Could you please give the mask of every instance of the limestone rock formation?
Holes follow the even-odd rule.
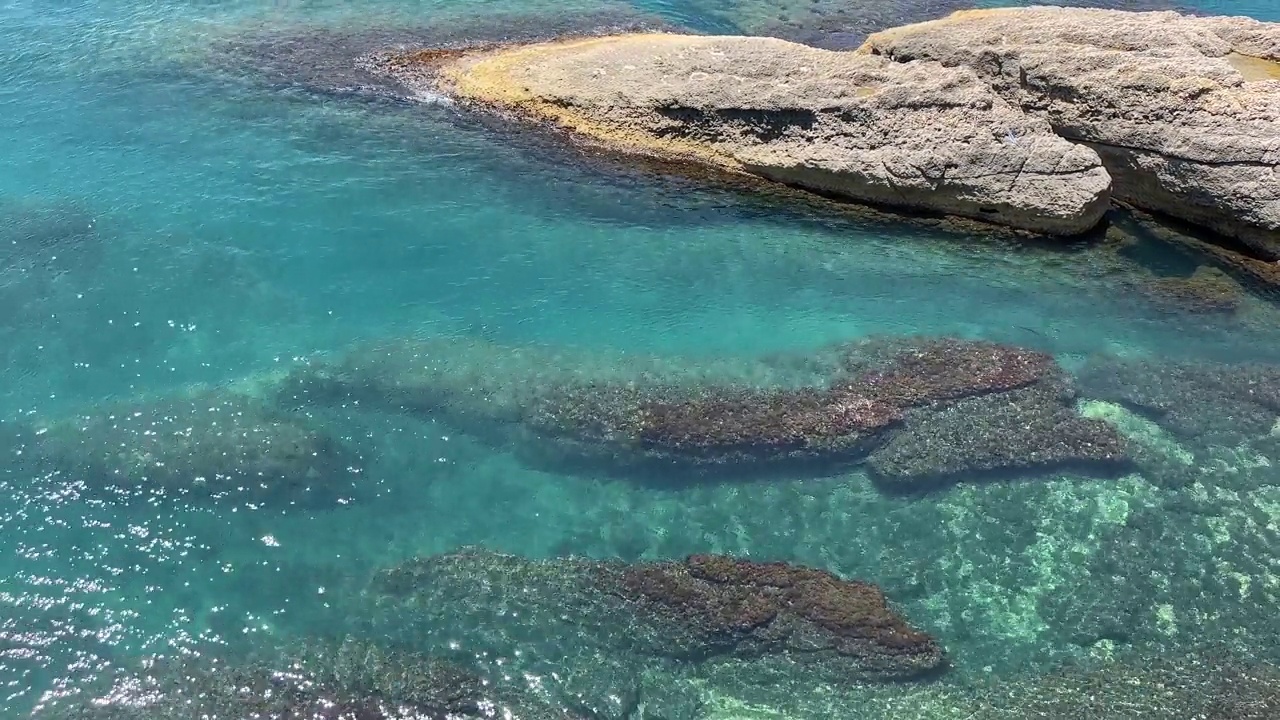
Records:
[[[651,33],[555,42],[477,51],[447,58],[432,50],[385,59],[382,67],[408,86],[441,91],[458,99],[564,129],[611,150],[709,166],[731,173],[748,174],[827,195],[869,204],[973,218],[1041,233],[1072,234],[1088,230],[1099,221],[1109,202],[1110,178],[1094,151],[1055,136],[1047,121],[1029,116],[1000,98],[971,70],[930,64],[903,65],[881,58],[822,50],[771,38],[693,36]]]
[[[1100,154],[1113,179],[1116,198],[1201,225],[1245,243],[1258,258],[1280,261],[1280,183],[1276,182],[1280,142],[1280,25],[1233,17],[1191,17],[1172,12],[1140,13],[1076,8],[1038,7],[1009,9],[962,11],[941,19],[872,34],[861,51],[911,65],[917,60],[976,70],[1007,102],[1049,122],[1064,139],[1088,143]]]

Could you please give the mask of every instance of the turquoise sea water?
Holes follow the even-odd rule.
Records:
[[[751,482],[652,482],[536,466],[448,417],[304,403],[303,412],[352,447],[342,490],[284,497],[232,490],[216,498],[156,488],[104,489],[96,479],[30,461],[32,436],[98,412],[128,414],[204,385],[260,396],[292,368],[362,342],[401,338],[437,340],[486,372],[538,379],[538,361],[497,366],[533,348],[554,348],[583,369],[651,355],[685,367],[744,364],[876,335],[945,335],[1005,342],[1051,352],[1067,367],[1098,354],[1177,360],[1280,362],[1280,341],[1268,299],[1248,296],[1239,320],[1172,312],[1133,288],[1122,267],[1102,264],[1084,248],[1020,247],[894,223],[825,216],[590,162],[538,138],[505,135],[444,105],[408,107],[310,91],[278,72],[262,77],[243,43],[271,37],[380,31],[447,37],[589,16],[652,16],[699,29],[726,31],[774,8],[698,1],[641,5],[427,2],[38,2],[10,0],[0,7],[0,269],[0,565],[0,717],[23,717],[53,690],[151,655],[361,633],[360,598],[373,571],[412,557],[471,545],[538,558],[570,554],[638,561],[714,552],[798,562],[881,584],[912,621],[941,638],[958,668],[976,676],[1101,655],[1128,644],[1177,648],[1241,638],[1263,660],[1280,632],[1270,615],[1276,590],[1280,484],[1265,450],[1198,454],[1204,473],[1188,487],[1137,474],[1114,480],[1060,476],[967,485],[908,499],[877,492],[862,471]],[[1054,609],[1073,593],[1125,605],[1126,631],[1078,631]],[[1164,247],[1130,256],[1132,270],[1185,277],[1199,261]],[[1280,20],[1269,2],[1203,2],[1196,9]],[[1132,549],[1155,538],[1169,546],[1155,559]],[[1109,581],[1106,577],[1162,577],[1163,582]]]

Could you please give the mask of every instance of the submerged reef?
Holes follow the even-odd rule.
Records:
[[[944,480],[981,479],[985,474],[1069,466],[1110,474],[1128,467],[1123,440],[1109,424],[1078,416],[1069,379],[1048,354],[989,342],[941,338],[870,339],[768,361],[682,365],[679,359],[604,358],[459,341],[380,343],[302,367],[281,388],[282,402],[349,403],[440,418],[456,428],[513,447],[524,460],[566,467],[586,461],[593,470],[669,474],[683,471],[698,474],[727,469],[738,475],[789,465],[833,468],[855,464],[871,456],[871,469],[893,490],[919,490]]]
[[[567,35],[631,32],[669,27],[662,19],[621,5],[592,11],[516,13],[484,13],[434,19],[429,22],[406,26],[341,28],[321,25],[274,30],[253,30],[231,38],[216,40],[206,60],[212,69],[254,79],[279,89],[295,89],[313,93],[372,101],[401,103],[410,97],[410,89],[384,73],[374,72],[366,60],[372,55],[416,48],[462,48],[493,43],[536,42]]]
[[[694,555],[681,562],[641,563],[620,568],[607,565],[599,568],[597,582],[606,592],[625,599],[632,611],[664,619],[674,627],[683,628],[692,641],[681,640],[676,646],[694,645],[693,657],[727,651],[744,658],[780,652],[818,658],[830,653],[834,659],[851,663],[849,678],[897,680],[936,670],[943,666],[943,651],[932,637],[915,629],[890,610],[882,591],[870,584],[840,579],[829,572],[779,563],[761,563],[715,555]]]
[[[319,422],[303,415],[280,412],[254,396],[231,391],[218,390],[129,402],[87,410],[75,415],[32,424],[24,440],[32,460],[72,481],[97,490],[112,490],[125,494],[158,494],[241,497],[256,501],[311,503],[338,499],[352,493],[357,454],[345,441],[330,434]]]
[[[870,455],[868,464],[880,486],[898,489],[916,488],[942,480],[987,474],[1014,474],[1031,470],[1070,469],[1114,474],[1128,465],[1128,445],[1114,429],[1104,422],[1080,417],[1070,400],[1070,395],[1044,388],[1030,388],[994,395],[967,398],[943,407],[916,411],[908,416],[905,429],[893,434],[887,445]]]
[[[103,242],[94,217],[87,209],[76,203],[0,197],[0,306],[5,309],[0,315],[0,329],[41,317],[41,302],[58,295],[58,283],[64,276],[81,277],[96,270],[102,262]]]
[[[841,685],[906,680],[933,674],[946,666],[943,651],[932,637],[908,625],[873,585],[844,580],[827,572],[779,563],[759,563],[712,555],[694,556],[680,562],[626,563],[569,558],[538,561],[476,549],[414,559],[379,572],[370,588],[397,620],[392,633],[416,647],[443,647],[464,640],[463,651],[502,659],[509,672],[545,673],[548,667],[568,666],[596,693],[638,674],[637,668],[649,665],[665,673],[713,677],[723,673],[756,677],[756,682],[814,680]],[[631,691],[615,688],[613,693],[626,696]]]
[[[1235,446],[1269,436],[1280,417],[1280,368],[1275,365],[1171,362],[1152,358],[1126,359],[1095,357],[1080,372],[1080,386],[1090,397],[1117,402],[1156,422],[1184,440],[1199,441],[1201,447],[1209,445]]]
[[[121,677],[104,687],[85,687],[68,696],[45,701],[32,716],[43,720],[187,720],[191,718],[301,720],[467,720],[505,716],[533,720],[575,720],[578,716],[545,705],[532,695],[496,692],[484,679],[459,666],[418,654],[389,652],[367,642],[350,640],[336,646],[310,645],[277,653],[282,657],[271,659],[219,661],[216,657],[156,658],[145,662],[139,672]]]

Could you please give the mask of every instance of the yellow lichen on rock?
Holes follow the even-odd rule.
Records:
[[[740,170],[742,166],[730,157],[704,144],[654,136],[650,133],[594,120],[589,114],[534,89],[539,83],[530,79],[559,58],[576,53],[589,52],[607,45],[616,48],[647,45],[656,50],[683,36],[658,33],[637,34],[554,41],[465,56],[440,68],[440,76],[450,93],[456,97],[492,107],[508,109],[529,117],[542,120],[618,149],[663,157],[685,158],[708,162],[727,170]]]

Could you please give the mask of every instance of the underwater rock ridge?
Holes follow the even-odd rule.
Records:
[[[695,164],[731,174],[744,174],[826,195],[868,204],[965,217],[1040,233],[1070,235],[1084,232],[1098,224],[1109,204],[1110,178],[1095,151],[1057,137],[1046,121],[1029,116],[993,93],[973,70],[930,64],[904,65],[881,58],[818,49],[773,38],[696,36],[664,33],[638,33],[452,53],[406,53],[382,58],[382,70],[412,90],[439,93],[528,121],[570,131],[574,137],[614,151]]]
[[[300,503],[329,502],[353,492],[359,455],[348,442],[330,433],[322,424],[297,413],[283,412],[250,395],[218,388],[89,408],[70,417],[57,417],[26,427],[19,437],[32,461],[98,492],[244,497],[257,502]]]
[[[960,11],[941,19],[874,33],[860,51],[905,63],[940,62],[949,67],[968,67],[981,75],[1002,98],[1031,115],[1048,120],[1060,136],[1096,149],[1111,175],[1117,199],[1204,227],[1243,243],[1260,260],[1280,261],[1280,187],[1274,182],[1280,157],[1276,149],[1280,126],[1280,25],[1241,17],[1194,17],[1173,12],[1144,12],[1055,7],[1036,7]]]
[[[781,369],[741,360],[709,371],[671,359],[646,362],[596,359],[587,356],[458,341],[383,343],[353,349],[329,361],[301,367],[281,388],[290,402],[347,403],[429,417],[511,449],[524,462],[553,465],[558,471],[586,463],[593,474],[614,472],[643,477],[687,474],[697,478],[790,470],[824,472],[865,463],[884,490],[912,492],[959,480],[1064,467],[1110,475],[1129,467],[1125,444],[1110,424],[1078,415],[1070,381],[1051,355],[986,341],[910,337],[864,339],[793,359],[794,367],[824,368],[795,385]]]
[[[414,641],[431,643],[472,628],[484,638],[476,646],[509,658],[511,649],[523,647],[536,658],[538,645],[572,655],[629,653],[712,665],[758,663],[793,674],[810,673],[824,681],[839,683],[906,681],[943,670],[947,664],[942,647],[931,636],[914,628],[890,607],[883,593],[872,584],[845,580],[824,571],[777,562],[761,563],[719,555],[693,555],[682,561],[625,563],[574,558],[535,560],[468,547],[454,553],[416,558],[378,573],[370,587],[375,596],[401,610]]]

